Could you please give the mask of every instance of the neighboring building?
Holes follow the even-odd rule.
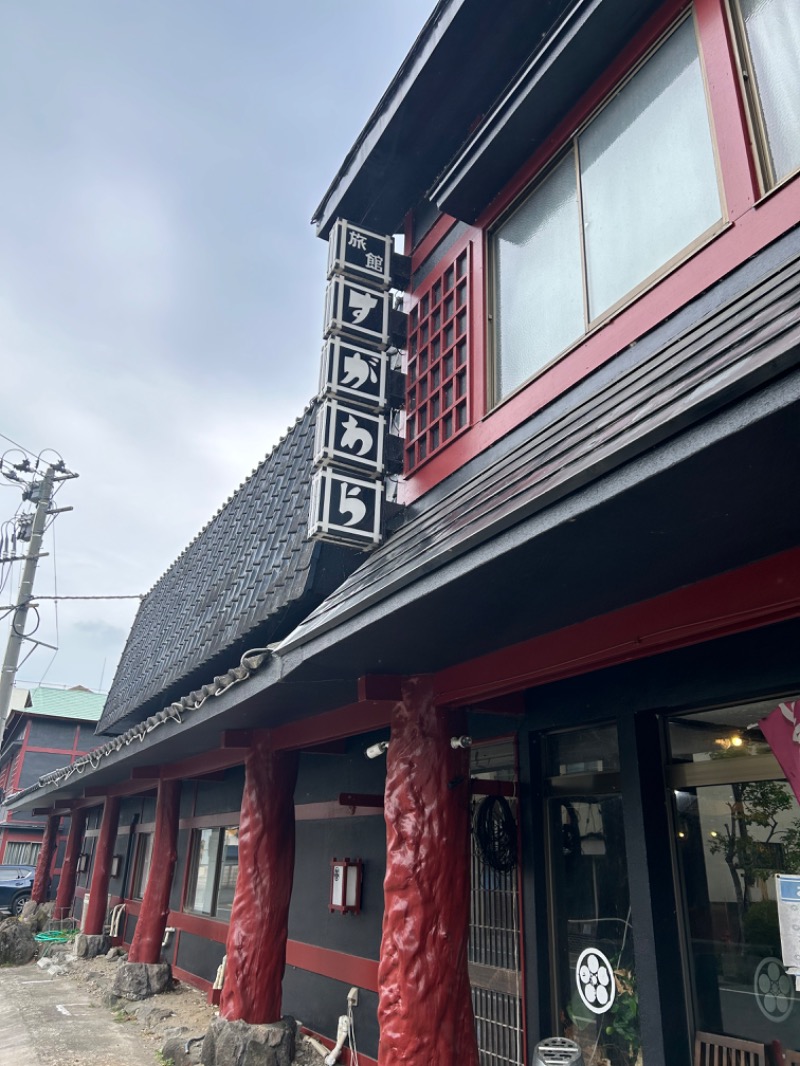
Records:
[[[800,1049],[800,1012],[791,944],[779,934],[776,887],[800,875],[800,806],[781,766],[794,767],[793,733],[800,706],[800,9],[795,0],[553,0],[539,4],[441,0],[333,182],[315,216],[322,238],[340,217],[381,235],[403,230],[410,261],[403,512],[392,516],[384,543],[368,556],[303,540],[312,464],[311,410],[156,585],[139,610],[100,724],[106,734],[82,774],[50,773],[11,804],[48,813],[53,832],[68,803],[77,888],[59,894],[96,932],[112,901],[127,904],[122,939],[141,962],[158,957],[165,922],[176,930],[163,952],[179,975],[209,990],[227,952],[222,1016],[262,1022],[284,1009],[331,1041],[353,985],[360,1062],[522,1066],[538,1039],[559,1033],[579,1042],[586,1066],[688,1066],[703,1039]]]
[[[40,686],[32,689],[15,688],[0,757],[0,790],[3,796],[30,787],[45,773],[69,763],[91,750],[95,744],[94,732],[105,701],[105,694],[93,692],[82,687],[64,688]],[[0,864],[36,864],[40,850],[45,818],[7,811],[6,807],[0,807]],[[53,886],[55,890],[60,864],[60,855],[57,855]]]

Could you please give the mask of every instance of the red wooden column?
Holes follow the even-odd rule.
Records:
[[[78,860],[83,842],[87,812],[83,810],[73,810],[70,816],[70,826],[57,894],[53,917],[58,920],[65,918],[71,914],[74,899]]]
[[[48,817],[43,837],[31,893],[31,899],[40,904],[46,902],[49,893],[53,858],[56,849],[61,815],[55,814]]]
[[[110,876],[112,853],[116,838],[118,826],[120,801],[119,797],[114,796],[106,798],[94,856],[94,863],[90,890],[90,900],[83,924],[83,930],[89,936],[103,933],[108,902],[108,887]]]
[[[220,1017],[256,1024],[278,1021],[281,1016],[281,989],[285,963],[289,908],[293,876],[295,845],[294,791],[297,773],[297,752],[274,752],[265,736],[256,733],[245,763],[245,780],[240,817],[238,844],[239,867],[226,948],[227,955],[226,974],[220,1002]]]
[[[130,962],[155,963],[160,961],[162,943],[169,915],[169,902],[173,876],[177,858],[177,846],[181,785],[181,780],[160,781],[158,788],[153,847],[153,857],[138,919],[128,958]]]
[[[387,865],[384,887],[385,908],[378,980],[379,984],[380,1066],[479,1066],[467,965],[469,920],[469,751],[451,749],[450,738],[464,732],[461,714],[436,710],[429,678],[409,678],[403,684],[402,699],[393,712],[389,745],[384,809],[387,831]]]

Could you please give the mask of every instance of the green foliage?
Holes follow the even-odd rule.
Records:
[[[640,1047],[638,1008],[638,997],[635,976],[632,970],[619,967],[618,963],[613,963],[616,986],[616,994],[613,1004],[604,1017],[608,1022],[604,1027],[604,1033],[611,1038],[625,1066],[632,1066],[636,1061]]]

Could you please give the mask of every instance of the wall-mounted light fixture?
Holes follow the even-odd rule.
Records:
[[[110,875],[112,878],[116,878],[120,875],[122,862],[122,855],[113,855],[110,866]]]
[[[340,860],[334,857],[331,862],[330,910],[342,913],[360,914],[363,865],[362,860],[352,860],[346,857]]]
[[[88,853],[84,853],[79,856],[77,862],[77,873],[83,873],[87,871],[89,863],[89,857]]]

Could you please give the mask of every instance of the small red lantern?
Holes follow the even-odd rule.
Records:
[[[363,865],[362,860],[352,860],[347,857],[343,859],[332,858],[331,863],[331,880],[329,909],[334,912],[360,914]]]

